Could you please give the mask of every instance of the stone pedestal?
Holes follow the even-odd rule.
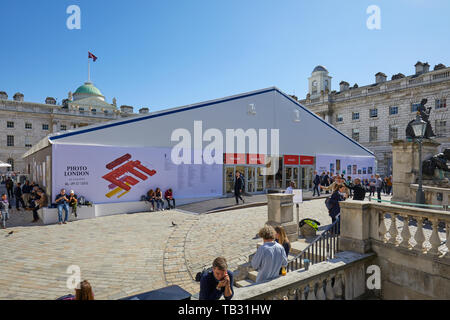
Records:
[[[401,140],[397,140],[392,143],[393,163],[393,194],[392,201],[411,202],[415,202],[415,196],[413,200],[410,197],[410,185],[417,182],[419,170],[419,146],[417,142],[409,142]],[[440,144],[431,140],[424,140],[422,144],[422,161],[423,161],[438,153],[438,147]]]
[[[340,203],[341,210],[340,215],[341,220],[340,225],[341,233],[339,241],[339,251],[351,251],[361,253],[363,254],[371,251],[370,242],[370,238],[378,238],[378,235],[370,234],[371,230],[378,230],[378,220],[375,213],[371,212],[369,203],[360,201],[347,200]]]
[[[275,193],[277,194],[267,194],[268,204],[268,219],[267,224],[274,227],[279,226],[283,227],[286,232],[288,238],[290,242],[298,241],[298,226],[294,219],[294,211],[293,194]]]

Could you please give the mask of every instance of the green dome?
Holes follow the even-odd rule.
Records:
[[[74,94],[85,94],[92,95],[103,96],[99,89],[96,88],[92,83],[88,82],[85,83],[85,84],[81,86],[76,90]]]

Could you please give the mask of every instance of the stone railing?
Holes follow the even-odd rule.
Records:
[[[442,206],[441,210],[449,210],[450,198],[450,188],[435,187],[427,186],[423,186],[423,190],[425,195],[425,203],[431,205]],[[410,184],[410,199],[415,199],[418,188],[418,184]]]
[[[374,264],[380,267],[381,277],[381,298],[386,299],[450,299],[450,252],[449,248],[450,212],[379,203],[348,200],[340,203],[341,209],[341,226],[340,249],[362,253],[372,252],[376,254]]]
[[[327,261],[312,265],[308,270],[303,269],[291,272],[286,275],[270,281],[241,288],[236,288],[233,300],[353,300],[367,295],[366,282],[366,268],[371,265],[374,254],[360,254],[352,252],[339,252],[335,258]]]

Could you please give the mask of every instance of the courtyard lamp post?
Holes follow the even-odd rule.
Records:
[[[425,204],[425,198],[424,193],[422,187],[422,144],[426,129],[427,123],[423,121],[421,117],[418,112],[416,119],[411,125],[413,129],[415,138],[419,145],[419,176],[418,189],[416,195],[416,203],[421,204]]]

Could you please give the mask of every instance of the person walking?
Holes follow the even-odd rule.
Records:
[[[377,192],[378,202],[381,202],[381,194],[382,186],[383,182],[379,175],[380,174],[376,174],[376,182],[375,187]]]
[[[58,224],[61,225],[62,223],[65,224],[67,223],[69,215],[69,199],[66,194],[66,190],[65,189],[61,189],[60,194],[56,195],[55,201],[57,205],[58,213]],[[62,213],[63,209],[65,212],[65,217],[63,222],[62,218]]]
[[[389,176],[387,182],[388,191],[388,195],[391,195],[392,193],[392,176]]]
[[[314,197],[317,191],[317,196],[320,196],[320,187],[319,189],[320,181],[320,177],[317,173],[317,171],[314,171],[315,176],[313,182],[314,186],[313,191],[313,195]]]
[[[243,203],[245,203],[245,201],[242,197],[241,195],[242,191],[244,188],[244,182],[239,171],[236,171],[236,176],[235,180],[234,189],[235,194],[236,204],[239,204],[239,199],[242,200]]]
[[[6,181],[5,185],[7,192],[8,199],[13,199],[14,195],[13,188],[14,190],[14,184],[11,178],[12,177],[8,177]],[[11,208],[11,204],[9,204],[9,208]]]
[[[6,223],[9,219],[9,204],[8,199],[6,194],[2,194],[1,196],[0,203],[0,218],[3,230],[4,229],[6,229]]]
[[[276,236],[276,232],[272,226],[267,225],[260,229],[258,234],[264,241],[263,245],[258,248],[256,253],[252,259],[251,264],[252,268],[258,271],[258,274],[256,279],[256,283],[259,283],[277,278],[279,276],[281,267],[287,267],[287,256],[284,247],[280,244],[274,241]]]
[[[221,257],[217,257],[213,262],[212,267],[212,271],[202,274],[200,281],[200,287],[199,300],[219,300],[223,296],[225,300],[231,300],[234,294],[233,285],[233,274],[228,268],[227,263],[225,258]]]
[[[376,183],[377,181],[372,174],[370,179],[369,179],[370,195],[371,196],[375,196],[376,187]]]
[[[21,183],[17,183],[16,187],[14,191],[14,193],[16,200],[16,210],[19,211],[20,211],[19,205],[20,203],[25,210],[26,207],[24,201],[22,197],[22,192]]]

